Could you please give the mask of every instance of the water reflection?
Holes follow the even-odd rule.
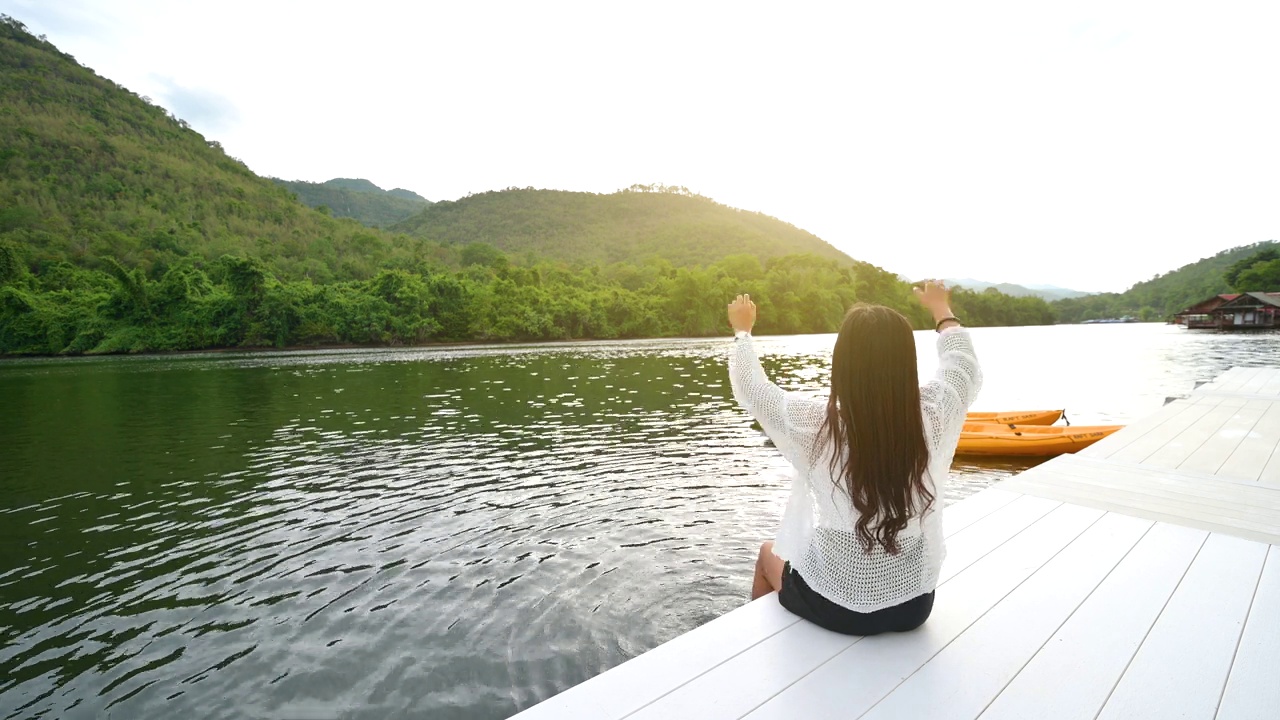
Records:
[[[0,488],[0,717],[197,716],[504,717],[738,606],[746,600],[755,548],[776,524],[786,493],[785,466],[729,399],[721,341],[661,341],[514,347],[36,361],[0,364]],[[988,381],[979,404],[986,409],[1066,406],[1076,422],[1128,421],[1231,364],[1274,364],[1277,336],[1194,335],[1161,326],[977,330]],[[769,370],[787,387],[820,394],[825,384],[831,336],[760,339]],[[947,502],[976,491],[1026,465],[957,463]],[[922,370],[931,371],[931,333],[921,333]]]

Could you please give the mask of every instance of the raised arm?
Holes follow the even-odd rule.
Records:
[[[922,405],[927,415],[926,421],[931,427],[931,438],[936,444],[959,435],[969,408],[976,398],[982,384],[981,369],[969,334],[954,315],[949,305],[949,292],[942,283],[925,282],[923,286],[915,288],[916,297],[933,315],[939,335],[937,343],[939,366],[934,378],[923,387],[921,393]]]
[[[757,420],[775,445],[792,464],[801,467],[811,461],[814,440],[824,415],[824,402],[785,391],[768,379],[759,361],[750,334],[755,318],[755,307],[748,296],[740,296],[729,307],[729,320],[737,334],[728,361],[731,387],[735,398],[743,408]]]
[[[964,327],[956,326],[942,331],[937,342],[939,365],[934,378],[922,388],[922,403],[933,408],[942,425],[939,429],[945,436],[959,432],[969,409],[981,388],[983,378],[970,335]]]

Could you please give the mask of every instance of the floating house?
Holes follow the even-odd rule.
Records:
[[[1175,315],[1175,322],[1190,329],[1215,329],[1217,325],[1212,313],[1225,303],[1238,298],[1240,294],[1220,294],[1195,304],[1181,311]]]
[[[1190,329],[1213,329],[1225,331],[1280,328],[1280,292],[1247,292],[1238,294],[1223,294],[1212,297],[1185,309],[1175,315],[1176,322]]]

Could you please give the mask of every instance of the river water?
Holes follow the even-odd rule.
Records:
[[[784,464],[731,400],[725,371],[726,339],[452,348],[0,362],[0,717],[503,718],[733,609],[746,602],[756,550],[779,520],[787,490]],[[987,381],[975,409],[1066,408],[1074,424],[1122,423],[1145,415],[1232,365],[1278,364],[1280,335],[1203,335],[1160,324],[975,329]],[[824,387],[833,335],[757,339],[767,369],[784,387],[818,393]],[[1015,462],[956,463],[945,498],[948,504],[1026,466]],[[934,333],[917,334],[923,376],[935,368]]]

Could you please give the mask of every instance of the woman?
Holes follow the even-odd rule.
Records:
[[[941,523],[941,494],[967,411],[980,389],[981,374],[969,335],[949,308],[949,293],[943,284],[929,282],[915,289],[916,298],[932,313],[938,333],[939,370],[932,381],[919,387],[914,338],[910,324],[899,312],[883,306],[857,304],[848,311],[833,350],[830,396],[825,402],[785,392],[767,379],[756,355],[750,334],[757,312],[748,295],[739,296],[728,308],[729,320],[737,335],[728,365],[734,397],[757,421],[797,471],[776,540],[762,544],[755,571],[752,599],[778,590],[780,603],[790,611],[828,629],[857,636],[916,629],[929,617],[944,551]]]

